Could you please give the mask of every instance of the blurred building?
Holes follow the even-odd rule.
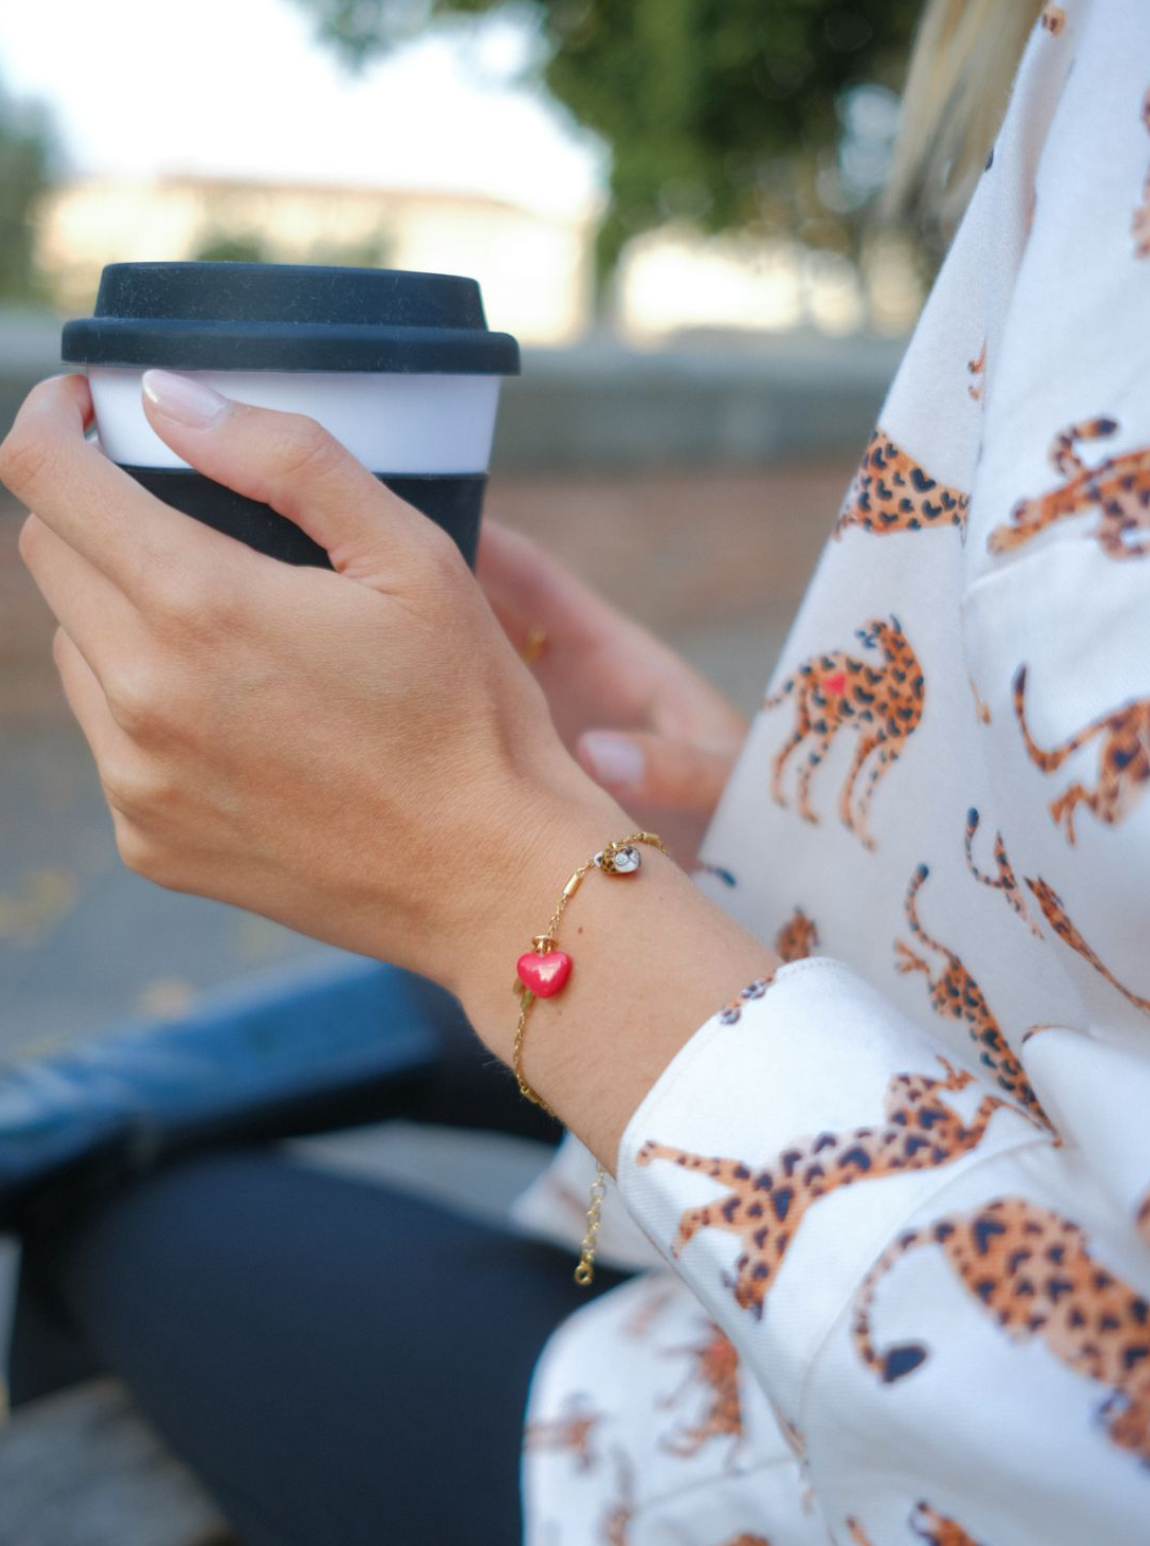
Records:
[[[266,261],[328,263],[466,273],[481,281],[489,323],[531,344],[563,345],[583,335],[590,321],[593,299],[591,256],[593,230],[588,217],[566,221],[491,197],[465,193],[255,182],[190,175],[169,175],[151,179],[96,178],[60,187],[45,199],[40,211],[37,263],[52,285],[60,310],[79,313],[91,309],[102,267],[109,261],[184,260],[202,256],[251,257]]]
[[[470,274],[481,281],[489,323],[533,346],[565,347],[584,337],[594,322],[594,247],[597,211],[562,218],[489,196],[460,192],[257,182],[187,174],[144,179],[98,177],[57,188],[40,206],[36,260],[64,313],[90,311],[102,266],[111,261],[210,257],[391,267]],[[908,333],[922,301],[923,281],[912,246],[892,235],[877,235],[867,244],[860,267],[837,253],[814,250],[793,238],[734,233],[711,237],[671,224],[639,237],[626,248],[612,286],[611,323],[625,341],[644,349],[700,336],[718,344],[760,346],[769,336],[804,330],[835,336],[867,332],[886,336]]]
[[[836,252],[813,249],[788,236],[761,237],[749,232],[707,236],[686,227],[668,226],[636,238],[624,251],[616,282],[620,328],[636,346],[659,346],[675,335],[696,335],[753,345],[765,336],[804,328],[833,337],[863,332],[900,337],[911,330],[924,298],[924,280],[912,242],[894,233],[874,234],[866,244],[860,265]]]

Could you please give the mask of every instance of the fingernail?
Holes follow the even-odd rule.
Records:
[[[143,390],[157,411],[179,423],[193,427],[205,427],[213,422],[229,404],[229,400],[205,384],[187,376],[166,371],[153,369],[145,372],[142,379]]]
[[[620,789],[637,787],[643,777],[645,766],[644,754],[632,741],[625,737],[602,732],[592,732],[583,736],[580,743],[581,750],[591,765],[594,774],[601,783]]]

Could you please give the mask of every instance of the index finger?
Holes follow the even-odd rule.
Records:
[[[93,413],[88,381],[82,374],[56,376],[40,383],[28,394],[0,448],[0,480],[47,525],[117,585],[131,599],[144,598],[153,586],[157,572],[208,563],[219,543],[232,541],[153,497],[84,436]]]

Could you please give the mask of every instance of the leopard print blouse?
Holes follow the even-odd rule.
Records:
[[[1145,0],[1065,0],[1039,15],[992,155],[837,515],[829,510],[826,547],[705,843],[696,883],[780,955],[774,978],[739,985],[681,1049],[630,1118],[604,1208],[603,1254],[637,1274],[579,1311],[551,1339],[536,1370],[526,1420],[522,1476],[527,1546],[914,1546],[1145,1546],[1150,1536],[1150,7]],[[571,1137],[515,1210],[525,1227],[578,1244],[591,1158]]]

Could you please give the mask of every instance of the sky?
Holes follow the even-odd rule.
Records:
[[[485,28],[481,44],[428,37],[353,77],[317,38],[305,9],[286,0],[64,0],[64,4],[0,0],[0,82],[12,95],[40,97],[52,110],[73,174],[185,172],[294,181],[481,191],[557,215],[577,215],[596,199],[605,173],[602,152],[593,140],[574,129],[561,110],[508,80],[530,44],[520,30],[502,22]]]

